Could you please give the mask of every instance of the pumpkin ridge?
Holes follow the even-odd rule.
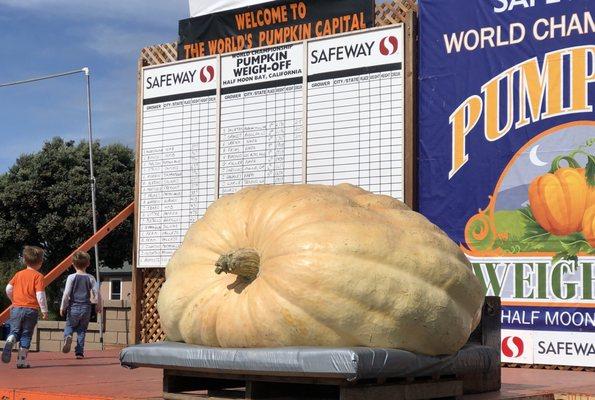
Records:
[[[267,214],[274,215],[280,210],[284,210],[286,209],[295,203],[301,203],[304,199],[308,199],[312,198],[312,190],[304,190],[304,193],[295,197],[291,197],[287,203],[283,203],[274,209],[272,212],[270,208],[265,209]],[[262,214],[262,204],[268,202],[263,202],[261,197],[267,196],[273,198],[275,197],[270,193],[263,192],[255,199],[249,211],[249,215],[246,221],[256,220],[259,215],[254,215],[256,207],[260,208],[258,214]],[[344,207],[350,205],[349,203],[354,201],[346,194],[341,192],[337,195],[333,189],[335,187],[329,187],[322,185],[311,185],[314,186],[318,186],[325,189],[324,192],[327,195],[335,195],[335,197],[340,197],[346,199],[347,203],[334,202],[336,206]],[[298,191],[302,185],[288,185],[291,186],[288,190]],[[281,190],[281,186],[279,186],[274,189],[282,192],[288,188]],[[260,228],[267,228],[266,224]],[[269,241],[270,237],[267,237],[267,241]],[[278,223],[284,221],[275,221]],[[247,231],[246,235],[250,235]],[[283,232],[278,235],[281,236]],[[305,226],[308,223],[304,223]]]
[[[350,336],[341,334],[331,327],[317,319],[301,307],[297,306],[289,301],[286,297],[281,295],[277,289],[273,287],[273,286],[268,280],[264,279],[264,284],[265,286],[275,298],[274,300],[278,306],[283,308],[284,304],[291,306],[303,314],[304,317],[317,324],[322,328],[327,330],[331,332],[338,337],[349,340],[355,340],[355,338],[351,338]]]
[[[342,193],[341,197],[345,198],[347,202],[338,204],[337,207],[347,215],[353,208],[366,215],[360,216],[368,221],[372,218],[375,222],[383,225],[387,227],[391,227],[395,226],[391,222],[386,220],[385,216],[382,212],[386,210],[405,211],[400,209],[386,208],[379,209],[377,208],[369,208],[355,202],[346,195]],[[276,240],[298,229],[311,224],[325,223],[326,220],[321,220],[319,215],[314,212],[310,215],[315,218],[283,230],[279,230],[276,225],[273,229],[263,224],[260,228],[260,230],[276,231],[274,236],[267,235],[266,240],[271,246],[274,245]],[[293,199],[288,203],[276,208],[275,212],[269,214],[274,215],[278,210],[282,210],[303,199],[311,197],[311,192]],[[255,246],[263,254],[267,253],[267,247]],[[336,216],[333,218],[328,218],[328,221],[337,222],[342,222],[340,218]],[[252,215],[247,220],[253,220],[258,216]],[[259,238],[253,237],[255,243]],[[303,214],[301,216],[304,218],[309,215]],[[275,221],[278,225],[282,221]],[[247,234],[254,237],[254,234]]]
[[[204,218],[203,216],[202,222],[208,227],[211,232],[212,233],[216,234],[226,245],[226,246],[230,248],[233,247],[232,245],[227,238],[220,234],[218,230],[213,227],[206,217],[206,213]],[[204,237],[209,237],[209,243],[212,244],[212,240],[210,236],[204,235]]]
[[[423,321],[411,321],[410,327],[419,331],[418,335],[414,335],[406,340],[405,343],[400,343],[398,348],[406,350],[413,349],[423,343],[429,354],[433,353],[436,354],[434,347],[442,345],[442,343],[434,343],[428,336],[423,334],[427,327],[436,324],[436,318]],[[368,344],[363,338],[361,339],[357,336],[349,335],[344,332],[350,327],[346,326],[337,326],[338,321],[328,323],[319,322],[330,329],[338,335],[352,338],[352,343],[356,343],[357,346],[364,346]],[[332,292],[335,297],[348,304],[350,303],[356,305],[366,312],[363,313],[367,317],[372,315],[371,313],[382,316],[381,310],[373,310],[343,293]],[[312,316],[303,306],[298,308],[308,315]],[[283,295],[280,296],[291,304],[290,299]],[[470,318],[471,323],[476,326],[474,318]],[[445,297],[446,303],[453,301],[447,297]],[[320,321],[315,316],[313,320]],[[397,337],[396,340],[400,341],[403,340]],[[447,308],[445,305],[441,308]],[[389,347],[391,345],[382,345]]]
[[[235,286],[234,289],[221,290],[222,295],[219,306],[215,310],[216,317],[214,327],[215,337],[217,342],[217,346],[222,347],[244,347],[247,343],[230,343],[229,337],[223,334],[230,331],[230,322],[229,320],[225,323],[229,316],[238,313],[245,317],[246,306],[247,300],[250,296],[247,292],[247,286],[240,293],[228,295],[231,291],[235,290]],[[241,342],[242,336],[247,334],[247,330],[244,325],[241,336],[235,338],[237,342]],[[232,331],[236,331],[236,318],[231,318]],[[204,344],[211,346],[208,342]],[[247,283],[241,283],[242,285]]]
[[[342,223],[344,223],[340,218],[332,219],[328,218],[323,220],[308,221],[292,227],[274,236],[269,236],[267,239],[271,246],[278,240],[282,237],[308,225],[315,224]],[[388,222],[380,213],[373,213],[378,215],[378,220],[374,222],[378,222],[388,227],[393,227],[389,220]],[[288,253],[283,253],[270,256],[266,257],[267,260],[273,259],[278,256],[287,254]],[[266,247],[258,249],[264,254],[268,253],[267,248]],[[363,207],[357,207],[358,209],[362,209],[372,211],[376,210],[370,210]]]
[[[373,254],[349,253],[349,257],[354,257],[362,259],[367,262],[373,262],[373,263],[391,271],[401,273],[406,275],[414,281],[429,285],[433,288],[438,289],[444,293],[448,297],[454,298],[456,300],[457,306],[466,311],[469,316],[473,319],[476,314],[476,310],[466,307],[468,302],[462,301],[468,296],[467,292],[460,293],[460,299],[456,292],[452,293],[444,288],[439,286],[434,282],[428,281],[416,276],[413,271],[400,268],[392,268],[389,264],[378,259],[378,257]],[[314,253],[323,253],[331,257],[338,257],[337,255],[329,250],[319,249],[315,249]],[[312,252],[312,250],[304,250],[302,251],[293,251],[291,255],[301,254],[307,252]],[[450,288],[456,289],[456,285],[449,285]],[[365,258],[363,256],[371,256]],[[270,259],[266,261],[270,262]]]
[[[246,303],[245,309],[247,310],[249,321],[255,321],[259,320],[255,316],[255,310],[258,308],[254,305],[261,302],[256,300],[262,300],[257,296],[252,296],[248,295],[246,298]],[[261,333],[260,324],[256,324],[252,323],[251,326],[252,331],[256,332],[260,337],[266,337],[266,334]],[[261,279],[263,281],[262,285],[268,288],[268,285],[266,281]]]
[[[214,275],[208,280],[201,279],[204,274],[200,268],[192,271],[193,277],[197,284],[190,286],[182,286],[186,289],[180,292],[176,292],[177,288],[182,284],[184,280],[183,276],[186,276],[186,272],[179,274],[175,273],[167,278],[160,291],[157,306],[158,309],[164,309],[164,302],[177,304],[181,305],[179,311],[174,319],[169,318],[169,313],[166,319],[170,320],[169,325],[173,326],[172,330],[177,330],[178,335],[181,335],[180,321],[187,311],[187,306],[193,302],[196,297],[196,293],[200,293],[208,288],[218,284],[223,279]],[[178,271],[182,270],[189,263],[183,263]],[[177,294],[174,296],[170,295],[173,291]],[[163,297],[161,294],[165,294]]]
[[[253,200],[248,210],[245,220],[245,233],[246,237],[250,237],[254,243],[254,247],[261,251],[265,251],[255,242],[260,238],[261,235],[255,235],[256,231],[269,230],[268,223],[270,223],[270,219],[267,219],[265,223],[256,223],[249,233],[248,230],[250,220],[251,221],[259,221],[259,217],[261,217],[264,212],[270,216],[275,216],[279,211],[284,209],[289,205],[284,203],[283,203],[271,211],[270,207],[263,209],[262,204],[268,204],[268,201],[263,201],[263,197],[267,196],[270,197],[275,197],[269,192],[261,191]],[[311,196],[311,193],[304,193],[291,201],[300,201]],[[278,192],[280,187],[279,186],[271,188]],[[267,236],[266,241],[272,241],[270,236]],[[295,191],[295,188],[289,189]],[[276,221],[278,223],[284,221]]]
[[[361,301],[355,300],[350,295],[350,293],[339,291],[334,291],[333,293],[335,296],[343,301],[343,303],[351,303],[356,304],[369,312],[380,313],[380,311],[385,311],[379,305],[378,307],[367,304],[363,304]],[[330,329],[336,330],[339,329],[335,326],[329,326],[328,324],[319,322]],[[285,300],[289,302],[289,304],[296,304],[289,301],[288,297],[282,296]],[[298,308],[306,313],[306,314],[311,315],[310,313],[306,312],[304,308],[298,306]],[[269,286],[273,286],[273,284],[267,278],[267,283]],[[280,281],[283,281],[283,279],[276,278]]]
[[[225,292],[221,290],[219,296],[213,296],[204,304],[204,309],[210,308],[211,303],[215,300],[217,300],[216,308],[212,312],[215,316],[213,319],[213,325],[211,328],[213,335],[212,335],[217,343],[215,346],[222,347],[221,341],[219,339],[218,330],[217,328],[219,324],[219,319],[226,314],[221,312],[221,308],[226,303],[220,299],[225,297]],[[201,333],[201,341],[203,335]]]
[[[176,322],[179,331],[186,341],[185,335],[182,334],[183,330],[181,325],[185,318],[191,318],[195,315],[190,309],[194,304],[197,298],[196,294],[184,307],[184,311],[181,315],[180,320]],[[199,293],[210,290],[215,286],[221,285],[221,280],[215,280],[212,284],[202,288]],[[207,308],[208,305],[216,299],[219,298],[216,296],[212,296],[204,304],[202,308]],[[215,339],[216,337],[216,317],[215,319],[213,330],[215,333]],[[202,337],[204,336],[200,332],[201,341],[205,342]],[[223,302],[219,302],[217,309],[218,310]],[[218,315],[218,311],[216,314]]]
[[[296,306],[300,310],[314,321],[323,326],[329,330],[333,331],[336,335],[344,338],[348,338],[352,343],[358,343],[359,339],[351,335],[347,334],[341,330],[334,326],[329,326],[326,322],[321,321],[303,308]],[[294,304],[286,296],[282,295],[279,291],[265,276],[260,276],[266,283],[270,290],[274,292],[277,296],[285,301],[289,304]]]

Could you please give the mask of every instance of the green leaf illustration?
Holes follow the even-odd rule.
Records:
[[[587,158],[588,159],[586,169],[586,176],[587,182],[589,186],[595,186],[595,157],[592,155],[588,155]]]
[[[494,246],[512,254],[524,252],[533,252],[537,251],[546,252],[554,252],[553,262],[564,260],[576,260],[579,254],[595,254],[595,251],[585,239],[582,233],[578,232],[565,236],[559,236],[553,235],[543,229],[536,221],[529,207],[525,207],[520,209],[512,211],[499,211],[495,213],[495,217],[497,228],[499,233],[508,233],[508,239],[498,239]]]

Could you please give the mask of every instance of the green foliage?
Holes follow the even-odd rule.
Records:
[[[578,261],[578,254],[586,254],[591,255],[595,254],[595,249],[593,249],[584,237],[582,233],[573,233],[573,234],[560,238],[560,243],[562,248],[554,257],[552,261],[554,263],[560,260]]]
[[[0,311],[3,310],[11,304],[5,293],[4,288],[17,271],[21,269],[22,267],[18,261],[0,261],[0,282],[1,286],[0,295]]]
[[[586,156],[588,159],[586,167],[586,176],[587,182],[589,186],[595,186],[595,156],[591,155]]]
[[[24,245],[37,245],[46,249],[46,259],[40,272],[46,273],[93,234],[89,170],[88,142],[63,141],[59,137],[45,143],[41,151],[33,154],[22,155],[8,172],[0,176],[0,288],[2,292]],[[116,144],[101,147],[96,141],[93,148],[97,195],[97,208],[98,228],[134,200],[134,158],[132,150],[122,145]],[[101,264],[117,268],[125,261],[131,261],[132,223],[129,219],[98,244]],[[50,306],[56,307],[63,280],[59,279],[48,290]]]
[[[576,260],[579,253],[582,254],[595,254],[595,249],[593,249],[585,239],[582,233],[578,232],[565,236],[559,236],[553,235],[543,229],[536,221],[530,209],[527,207],[517,210],[511,211],[497,211],[495,214],[495,219],[498,232],[508,234],[508,239],[499,239],[496,243],[494,247],[499,248],[511,253],[530,252],[556,252],[552,262],[563,260]]]

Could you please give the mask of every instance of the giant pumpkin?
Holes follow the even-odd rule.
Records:
[[[169,340],[219,347],[334,346],[365,346],[398,348],[432,355],[454,353],[462,346],[478,323],[484,294],[480,284],[473,274],[468,261],[457,245],[427,219],[391,197],[373,194],[351,185],[343,184],[338,186],[306,185],[255,186],[218,200],[210,206],[204,217],[191,226],[181,246],[172,257],[166,269],[166,280],[159,295],[158,308],[163,328]]]

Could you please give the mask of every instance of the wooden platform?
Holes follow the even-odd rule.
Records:
[[[162,399],[162,371],[144,368],[133,370],[123,369],[119,364],[118,351],[88,352],[87,360],[75,360],[72,354],[66,355],[59,353],[32,353],[30,357],[32,368],[28,370],[17,370],[14,364],[0,364],[0,400],[41,400],[146,399]],[[537,399],[584,400],[595,400],[595,373],[589,372],[504,368],[502,372],[502,391],[478,395],[463,396],[464,400]]]
[[[259,349],[229,349],[170,342],[136,345],[124,349],[121,356],[122,365],[130,368],[147,367],[163,371],[163,394],[165,399],[188,400],[196,399],[199,393],[208,392],[206,398],[217,399],[226,398],[252,400],[260,399],[293,400],[410,400],[432,398],[459,398],[464,394],[486,393],[499,390],[501,386],[500,351],[500,298],[491,296],[485,298],[480,323],[461,350],[451,356],[433,357],[395,349],[298,347]]]

